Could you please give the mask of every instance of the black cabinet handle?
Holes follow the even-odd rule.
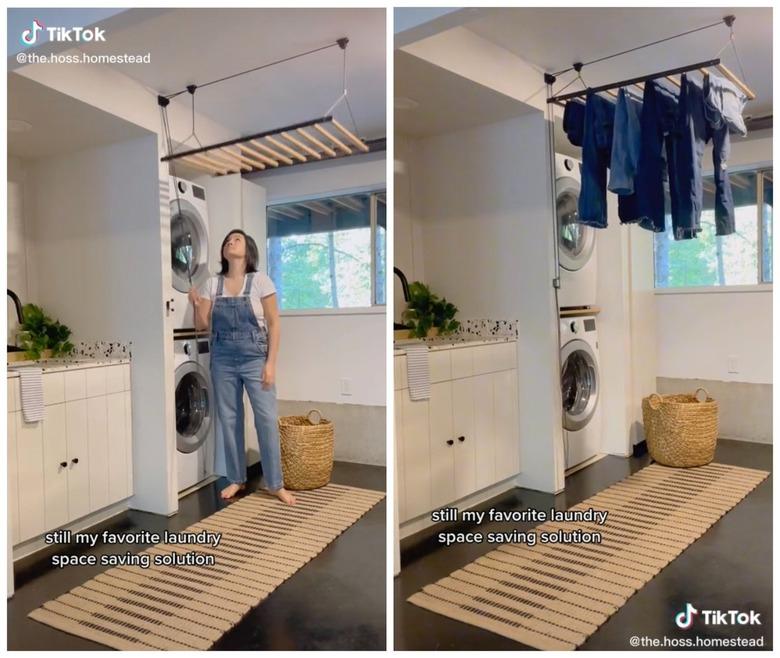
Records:
[[[65,467],[67,467],[67,462],[65,461],[61,462],[60,461],[60,466],[64,468]]]
[[[74,458],[70,461],[74,464],[78,464],[79,463],[79,459],[78,458]]]
[[[458,441],[463,442],[465,441],[465,436],[459,436],[458,439]]]
[[[447,444],[451,446],[454,444],[454,440],[452,439],[450,439],[446,441]]]

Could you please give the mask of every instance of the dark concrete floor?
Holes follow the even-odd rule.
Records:
[[[386,647],[386,503],[384,499],[329,545],[315,558],[286,581],[214,645],[215,650],[380,650]],[[8,650],[106,650],[105,646],[67,634],[27,618],[28,612],[91,578],[105,569],[100,567],[75,567],[56,570],[51,567],[49,556],[17,564],[16,592],[8,602]],[[225,503],[219,499],[219,491],[226,483],[217,481],[181,499],[179,513],[169,518],[133,510],[113,519],[104,527],[115,532],[181,530],[220,509]],[[334,466],[332,481],[336,483],[386,491],[386,468],[338,462]],[[99,546],[89,553],[110,553],[110,548]],[[249,491],[257,485],[257,476],[249,480]]]
[[[701,638],[764,637],[764,650],[772,647],[772,485],[770,476],[633,596],[582,645],[583,650],[630,650],[630,636],[668,637],[672,638],[691,637],[692,631],[681,631],[674,623],[674,615],[690,602],[700,610],[754,610],[760,613],[761,626],[711,626],[697,633]],[[453,620],[410,604],[405,600],[425,585],[432,583],[489,551],[487,545],[456,545],[444,548],[437,544],[435,534],[444,529],[440,526],[416,534],[402,542],[402,571],[394,582],[395,648],[402,650],[522,650],[528,647],[488,631]],[[556,496],[517,488],[482,505],[478,509],[568,508],[650,463],[649,455],[637,458],[607,457],[567,478],[566,492]],[[772,471],[772,446],[720,439],[716,455],[716,462]],[[529,529],[535,524],[485,524],[479,527],[483,531]]]

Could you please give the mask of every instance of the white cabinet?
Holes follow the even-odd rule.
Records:
[[[17,426],[19,422],[20,411],[11,411],[11,406],[9,403],[9,412],[7,418],[8,461],[7,504],[11,540],[12,544],[18,544],[20,535],[18,498],[16,494],[18,487],[18,476],[17,461],[18,457],[17,442]],[[11,384],[9,383],[9,392],[11,388]]]
[[[453,451],[454,457],[453,461],[454,499],[460,499],[477,490],[476,477],[476,443],[475,426],[474,383],[473,378],[452,380],[453,420],[454,440]],[[468,352],[469,350],[462,349],[457,352]]]
[[[18,502],[19,518],[19,540],[24,541],[45,532],[45,512],[43,454],[43,434],[41,422],[26,423],[21,412],[16,412],[17,468],[16,478],[18,490],[11,493]]]
[[[402,437],[401,462],[402,471],[398,474],[403,476],[405,487],[405,501],[406,515],[402,520],[420,515],[432,509],[431,498],[431,454],[429,440],[429,401],[412,401],[405,390],[402,394],[400,424]]]
[[[431,394],[428,400],[412,401],[407,390],[405,356],[394,356],[395,394],[395,435],[398,472],[399,517],[402,522],[448,505],[519,473],[519,429],[516,350],[515,341],[458,347],[430,351]]]
[[[89,460],[88,424],[87,419],[87,403],[85,399],[69,401],[65,403],[66,419],[66,430],[68,450],[68,502],[69,516],[72,520],[86,515],[91,511],[90,498]]]
[[[447,381],[432,384],[429,405],[429,420],[428,434],[430,454],[430,470],[429,475],[431,490],[431,505],[434,509],[444,506],[455,498],[454,465],[454,450],[452,388],[452,382]]]
[[[19,378],[9,378],[8,449],[8,478],[9,522],[13,545],[23,542],[129,497],[132,493],[132,452],[130,370],[129,363],[43,374],[45,414],[41,422],[25,423],[20,407]]]
[[[65,404],[46,405],[46,414],[42,424],[43,461],[42,463],[44,490],[44,508],[45,528],[51,528],[62,526],[68,522],[68,460],[66,411]]]

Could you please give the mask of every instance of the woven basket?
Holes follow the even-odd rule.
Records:
[[[714,457],[718,432],[718,403],[710,397],[705,388],[698,388],[694,394],[659,395],[655,393],[641,400],[646,440],[650,455],[657,463],[674,467],[692,467],[710,463]],[[699,397],[700,392],[705,393],[703,402]]]
[[[278,419],[280,434],[282,463],[285,488],[292,490],[302,490],[318,488],[327,484],[330,480],[333,465],[334,431],[333,423],[323,418],[320,410],[312,409],[306,416],[283,416]],[[316,423],[311,420],[311,415],[317,413]]]

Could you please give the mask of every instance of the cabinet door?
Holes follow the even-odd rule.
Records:
[[[8,505],[9,523],[12,546],[20,542],[19,513],[18,467],[17,462],[17,429],[21,412],[15,411],[7,413],[8,447]],[[9,380],[9,391],[11,388],[11,380]]]
[[[474,410],[476,469],[476,484],[478,490],[496,483],[495,466],[496,456],[495,443],[494,390],[492,374],[483,374],[472,378],[474,389]]]
[[[404,456],[403,452],[404,442],[404,428],[402,411],[403,399],[405,392],[401,390],[396,390],[394,396],[394,442],[396,473],[397,471],[396,484],[397,488],[396,495],[398,510],[399,521],[403,521],[408,518],[406,510],[406,497],[405,482],[403,476],[403,472]]]
[[[431,385],[431,394],[429,404],[430,470],[431,492],[431,501],[432,509],[443,507],[456,499],[454,478],[455,442],[453,431],[452,383],[448,381]]]
[[[453,433],[455,437],[454,466],[455,498],[459,499],[472,493],[476,490],[476,444],[474,406],[474,378],[465,378],[452,381],[453,425]]]
[[[517,370],[505,370],[493,374],[496,448],[496,480],[500,481],[517,474],[519,470],[519,442]]]
[[[46,531],[66,524],[69,520],[68,505],[68,469],[66,436],[67,432],[65,403],[61,404],[47,405],[45,411],[45,417],[42,423],[43,445],[43,454],[45,526]]]
[[[22,542],[45,532],[43,448],[42,422],[29,423],[25,422],[20,411],[17,417],[17,449],[18,481],[20,485],[19,508],[19,541]]]
[[[90,499],[90,510],[94,511],[105,507],[110,503],[109,488],[109,459],[107,433],[107,416],[106,395],[87,398],[87,421],[89,457]]]
[[[126,447],[126,466],[127,488],[127,495],[130,496],[134,493],[133,482],[133,462],[132,417],[132,402],[130,390],[124,390],[125,410],[125,425]],[[126,365],[127,371],[125,372],[129,373],[129,363]],[[126,381],[129,387],[129,374]]]
[[[406,509],[407,519],[413,518],[431,510],[430,454],[429,439],[429,405],[427,400],[412,401],[405,390],[402,399],[402,412],[403,428],[402,433],[403,445],[402,452],[403,456],[402,473],[404,480],[406,499]]]
[[[127,447],[125,397],[123,391],[106,395],[107,423],[108,452],[109,492],[109,503],[114,503],[127,497],[128,493],[127,478]]]
[[[84,398],[65,403],[66,418],[68,477],[68,498],[69,520],[73,521],[90,513],[89,449],[87,411],[87,402]]]

